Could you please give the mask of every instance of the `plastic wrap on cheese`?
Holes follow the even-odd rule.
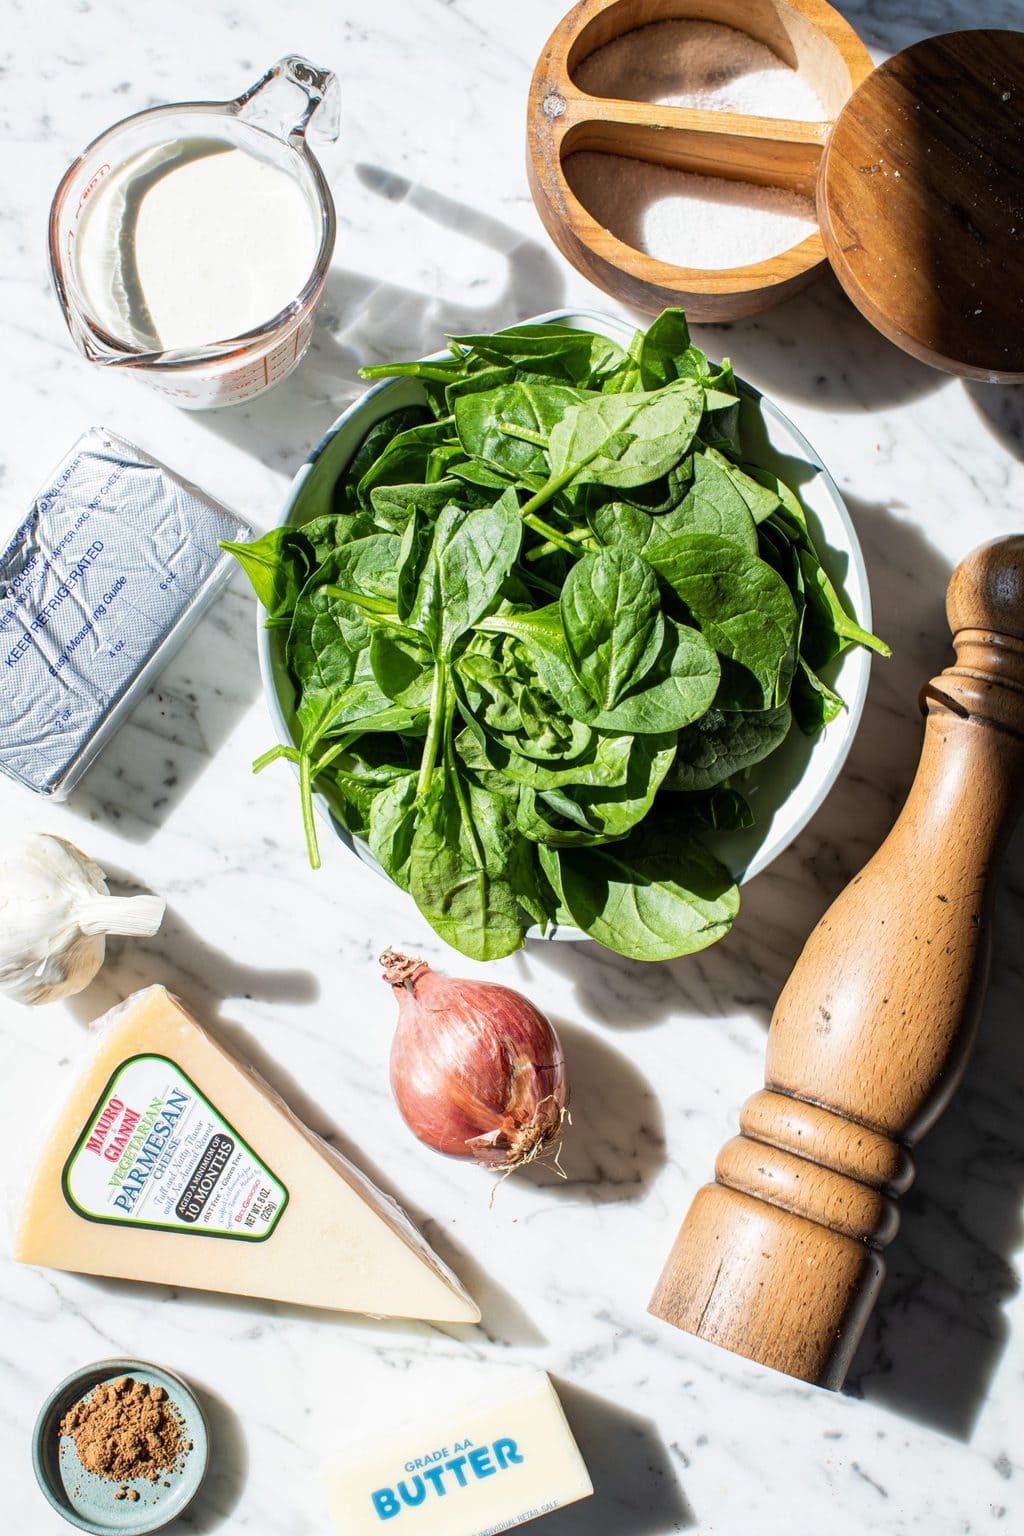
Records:
[[[231,573],[232,563],[217,541],[252,537],[249,525],[141,450],[103,428],[89,428],[62,462],[0,554],[0,769],[30,788],[59,800],[66,797],[142,692],[149,685]]]

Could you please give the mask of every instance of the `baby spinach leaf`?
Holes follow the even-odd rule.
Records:
[[[434,529],[431,547],[422,569],[409,621],[424,630],[441,655],[448,656],[456,640],[488,613],[500,597],[502,586],[518,555],[523,533],[515,493],[509,490],[492,506],[467,513],[452,505],[440,514]]]
[[[369,642],[369,659],[374,681],[382,693],[393,702],[414,710],[426,710],[429,706],[432,685],[433,657],[429,647],[415,634],[379,625],[371,631]]]
[[[302,531],[288,527],[276,527],[255,541],[220,541],[220,547],[234,556],[245,572],[259,601],[267,612],[266,627],[283,627],[290,624],[296,602],[315,564],[314,548]]]
[[[436,775],[421,805],[413,834],[408,865],[409,889],[419,909],[441,938],[475,960],[499,959],[521,947],[524,941],[522,910],[508,872],[513,845],[522,838],[502,797],[496,797],[465,783],[460,790]]]
[[[455,683],[464,714],[472,726],[480,722],[488,732],[511,751],[537,763],[556,763],[572,767],[593,744],[593,731],[562,709],[542,684],[525,653],[510,647],[501,657],[468,649],[457,658],[454,671]]]
[[[626,355],[616,343],[596,334],[557,324],[516,326],[492,335],[472,335],[452,338],[458,345],[471,348],[478,357],[493,363],[511,362],[522,371],[564,379],[572,384],[600,389],[603,380],[611,376],[627,362]]]
[[[446,505],[456,501],[467,510],[492,503],[494,497],[485,491],[471,486],[460,478],[456,478],[450,473],[446,476],[430,485],[420,484],[404,484],[376,486],[371,490],[370,497],[373,520],[380,529],[401,534],[415,507],[433,520]]]
[[[541,850],[541,864],[577,926],[614,952],[644,960],[666,960],[697,951],[719,940],[728,930],[739,908],[739,893],[726,868],[695,840],[666,825],[659,828],[643,825],[623,841],[586,849]]]
[[[356,487],[356,498],[359,506],[365,510],[372,510],[371,493],[376,486],[407,483],[416,479],[428,484],[443,478],[447,464],[464,456],[455,436],[454,423],[451,417],[412,427],[392,438],[361,476]]]
[[[422,406],[414,405],[404,407],[386,414],[371,427],[356,450],[345,471],[335,486],[334,507],[335,512],[352,514],[365,507],[358,494],[358,487],[363,477],[377,461],[394,439],[407,431],[430,422],[431,411]]]
[[[616,487],[641,486],[667,473],[688,452],[699,425],[704,402],[703,388],[687,379],[657,391],[595,397],[567,409],[550,434],[549,455],[552,477],[545,489],[550,495],[572,481],[593,481]]]
[[[702,634],[666,616],[661,651],[639,688],[628,691],[611,710],[598,708],[572,672],[557,605],[528,614],[496,614],[487,619],[482,627],[513,635],[527,646],[543,683],[567,713],[599,730],[645,734],[676,730],[700,717],[710,706],[720,683],[720,667],[714,651]]]
[[[677,535],[650,551],[647,558],[670,587],[679,595],[702,632],[718,652],[736,665],[723,675],[724,692],[718,702],[732,708],[772,708],[786,697],[795,653],[798,617],[794,602],[782,578],[765,562],[742,551],[733,540],[707,534]]]
[[[794,718],[804,734],[814,735],[840,715],[846,706],[841,697],[814,672],[802,655],[798,661],[791,694],[791,703]]]
[[[672,761],[675,749],[675,732],[663,736],[641,735],[635,737],[629,758],[626,781],[619,786],[591,785],[554,786],[536,793],[536,810],[540,819],[554,811],[564,824],[580,830],[592,841],[621,838],[647,814]],[[535,840],[559,846],[569,840],[553,828],[548,835],[536,835]]]
[[[678,733],[676,756],[663,784],[666,790],[693,792],[707,790],[763,760],[781,744],[788,732],[792,718],[789,705],[784,704],[776,708],[757,712],[710,710],[700,719]]]
[[[466,395],[455,402],[455,422],[461,444],[466,454],[486,462],[513,479],[536,475],[546,478],[549,471],[547,444],[551,431],[569,407],[581,402],[580,392],[565,386],[548,382],[543,384],[516,382],[483,393]]]
[[[833,656],[858,643],[884,656],[891,656],[891,649],[885,642],[861,628],[847,612],[836,590],[813,549],[799,548],[799,562],[804,579],[807,607],[802,650],[812,668],[819,668]]]
[[[417,816],[416,773],[406,773],[375,793],[369,803],[367,819],[367,842],[373,856],[389,876],[404,890],[410,889],[410,867]]]
[[[711,832],[739,831],[748,829],[754,825],[754,817],[749,804],[742,794],[730,787],[719,785],[702,794],[688,795],[680,799],[685,825],[692,829]]]
[[[575,675],[601,710],[613,709],[625,692],[639,684],[657,658],[665,635],[657,582],[649,566],[639,556],[619,548],[583,556],[572,568],[563,588],[559,607],[569,659]]]
[[[527,756],[513,749],[510,738],[486,732],[484,750],[491,765],[514,783],[536,790],[561,788],[567,785],[616,787],[625,783],[631,754],[636,738],[628,734],[593,733],[588,731],[590,744],[587,750],[572,761],[555,758],[548,760]]]

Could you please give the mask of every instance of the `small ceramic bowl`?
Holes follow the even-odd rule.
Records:
[[[209,1427],[198,1398],[181,1378],[158,1366],[135,1360],[106,1360],[79,1369],[59,1384],[43,1405],[36,1422],[33,1438],[33,1464],[38,1483],[49,1503],[70,1524],[92,1536],[141,1536],[164,1528],[191,1505],[203,1483],[209,1459]],[[183,1439],[193,1444],[180,1465],[153,1484],[143,1478],[120,1484],[85,1470],[70,1436],[60,1434],[61,1421],[70,1408],[95,1387],[127,1375],[144,1384],[162,1387],[184,1418]],[[137,1499],[115,1497],[123,1487],[138,1493]]]
[[[857,731],[867,689],[871,658],[865,650],[852,647],[826,669],[827,679],[846,701],[846,710],[812,740],[793,727],[784,743],[768,760],[752,769],[743,789],[757,819],[752,829],[705,838],[741,884],[759,874],[790,844],[820,807],[839,774]],[[751,460],[775,472],[799,492],[823,566],[863,627],[871,628],[871,608],[867,577],[857,536],[835,482],[806,438],[771,400],[740,379],[742,428]],[[401,378],[376,384],[339,416],[296,475],[279,524],[299,526],[331,510],[334,485],[370,428],[387,413],[425,399],[416,379]],[[264,627],[261,610],[258,621],[258,650],[267,703],[278,739],[287,746],[297,741],[293,688],[285,662],[285,631]],[[557,311],[523,323],[557,323],[602,334],[627,348],[634,330],[626,321],[587,311]],[[383,873],[364,843],[347,831],[322,793],[313,796],[318,811],[344,843],[367,865]],[[549,927],[545,938],[579,940],[586,937],[574,928]],[[526,936],[541,938],[540,928],[532,928]]]

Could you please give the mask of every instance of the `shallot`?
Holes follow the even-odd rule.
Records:
[[[556,1148],[568,1113],[569,1091],[563,1052],[556,1033],[544,1015],[521,994],[498,984],[446,977],[433,971],[425,961],[411,959],[389,949],[380,958],[385,978],[396,994],[399,1016],[391,1053],[391,1085],[400,1113],[415,1135],[434,1150],[452,1156],[470,1158],[497,1171],[511,1171]]]

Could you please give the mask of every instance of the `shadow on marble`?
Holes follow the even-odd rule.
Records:
[[[316,1001],[320,993],[319,979],[310,971],[298,968],[267,968],[240,963],[200,935],[169,905],[160,931],[149,939],[108,939],[106,964],[91,985],[67,1001],[68,1009],[81,1024],[91,1022],[131,992],[158,982],[177,994],[186,995],[199,1018],[213,1018],[225,998],[238,997],[265,1003],[307,1003]],[[120,868],[107,864],[104,868],[114,895],[133,895],[148,889]]]
[[[1007,868],[997,900],[992,977],[974,1056],[950,1108],[917,1149],[918,1179],[901,1202],[902,1227],[885,1255],[887,1272],[879,1299],[851,1368],[846,1391],[960,1440],[970,1440],[1008,1339],[1004,1306],[1020,1287],[1017,1256],[1024,1241],[1024,1133],[1019,1108],[1024,1099],[1024,1033],[1020,1030],[1023,974],[1018,938],[1024,923],[1024,836],[1018,833],[1011,845]]]
[[[599,1205],[641,1198],[666,1162],[662,1111],[654,1091],[629,1058],[593,1033],[559,1018],[551,1018],[565,1050],[571,1093],[571,1125],[567,1127],[557,1166],[548,1160],[528,1165],[515,1175],[556,1195]]]
[[[495,330],[557,307],[564,301],[565,281],[554,253],[495,217],[378,165],[358,164],[354,171],[365,188],[388,202],[404,202],[410,210],[410,238],[414,238],[417,215],[503,256],[507,266],[507,284],[497,300],[476,306],[466,299],[444,300],[382,280],[380,276],[332,266],[327,279],[309,353],[293,374],[274,390],[243,406],[201,414],[201,423],[274,468],[294,473],[340,412],[368,386],[357,376],[360,365],[416,357],[441,349],[447,334]]]
[[[255,609],[239,573],[211,608],[88,771],[69,803],[92,821],[114,826],[122,836],[136,842],[148,841],[189,793],[261,689],[255,641]],[[242,764],[239,771],[248,773],[249,764]]]
[[[196,1501],[177,1524],[179,1530],[192,1532],[199,1536],[219,1530],[230,1518],[244,1491],[249,1459],[245,1440],[237,1413],[214,1391],[193,1376],[191,1383],[198,1391],[210,1428],[211,1455],[207,1475]]]
[[[982,422],[1005,448],[1019,459],[1024,459],[1024,385],[1003,385],[964,381],[964,389]]]
[[[720,325],[694,325],[695,339],[713,357],[730,356],[739,374],[782,402],[807,400],[834,412],[876,411],[926,395],[948,383],[946,375],[914,359],[881,336],[846,297],[834,276],[827,271],[810,287],[766,313]]]
[[[657,1536],[697,1527],[697,1519],[678,1481],[670,1454],[654,1421],[555,1376],[554,1383],[594,1485],[594,1496],[550,1514],[544,1521],[545,1536]]]

